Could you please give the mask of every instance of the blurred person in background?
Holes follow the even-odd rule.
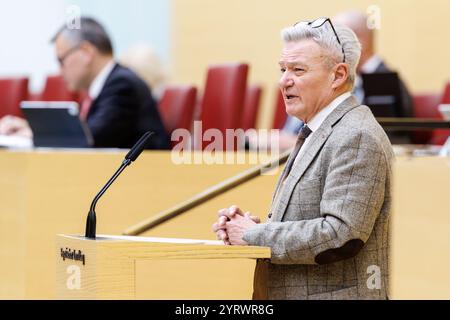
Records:
[[[388,72],[394,72],[386,64],[382,58],[376,53],[375,46],[375,30],[368,27],[368,16],[357,10],[348,10],[337,14],[332,18],[333,22],[339,23],[348,27],[353,30],[361,43],[362,49],[360,61],[357,68],[357,74],[354,91],[353,92],[360,103],[366,104],[363,82],[361,74],[381,73]],[[401,108],[395,112],[403,117],[413,117],[413,99],[406,86],[399,74],[399,83],[401,98],[401,104],[397,107]],[[392,143],[403,144],[408,144],[412,141],[410,132],[401,132],[389,131],[387,133]]]
[[[66,26],[61,27],[52,40],[55,47],[56,56],[60,65],[61,73],[69,89],[76,91],[81,90],[86,90],[88,94],[80,107],[80,119],[86,122],[93,136],[95,147],[106,147],[129,148],[141,137],[143,133],[150,130],[156,133],[149,143],[148,148],[155,149],[169,149],[169,138],[163,125],[150,89],[144,81],[131,70],[122,66],[114,60],[111,40],[102,25],[92,18],[82,17],[80,21],[80,29],[75,29]],[[30,132],[27,122],[22,119],[10,116],[0,120],[0,134],[9,135],[13,134],[22,135]]]
[[[133,46],[132,46],[121,56],[119,60],[121,64],[129,68],[139,75],[147,84],[152,90],[152,94],[155,100],[159,101],[169,80],[169,76],[167,68],[163,63],[161,59],[150,46],[143,44],[138,44]]]

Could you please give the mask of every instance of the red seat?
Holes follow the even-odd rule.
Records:
[[[259,85],[252,85],[247,88],[245,98],[243,114],[241,123],[241,127],[245,130],[252,128],[256,128],[256,124],[258,112],[260,104],[261,97],[262,91],[262,87]]]
[[[21,77],[19,78],[8,78],[0,79],[0,118],[6,115],[11,115],[18,116],[22,117],[22,113],[20,109],[20,102],[28,99],[28,78]]]
[[[246,89],[246,85],[248,70],[248,65],[241,63],[236,63],[232,64],[228,64],[209,66],[207,76],[203,97],[201,104],[201,119],[203,132],[209,129],[216,129],[220,131],[225,138],[226,129],[236,129],[241,127],[241,120],[243,113],[243,109]],[[203,145],[203,148],[210,143],[206,141]],[[223,143],[225,150],[225,140]]]
[[[426,118],[441,119],[440,113],[437,108],[441,100],[441,95],[432,93],[424,93],[422,94],[417,94],[413,96],[414,112],[414,116],[417,118]],[[416,130],[413,135],[413,143],[418,144],[429,144],[433,135],[433,131],[425,130]]]
[[[66,85],[62,76],[60,75],[55,75],[53,76],[49,76],[47,77],[45,86],[41,94],[38,98],[42,101],[79,101],[79,93],[69,90]]]
[[[441,103],[450,103],[450,79],[446,84],[444,90],[441,101]]]
[[[277,93],[275,108],[274,117],[272,128],[275,129],[281,129],[283,128],[286,121],[287,117],[286,109],[284,99],[282,92],[278,88]]]
[[[166,88],[159,102],[158,108],[163,122],[168,133],[171,134],[176,128],[181,128],[189,130],[191,129],[194,113],[196,102],[196,97],[197,91],[195,87],[186,85],[188,86],[170,86]]]
[[[447,139],[450,135],[450,129],[438,129],[433,131],[430,141],[431,144],[443,145],[446,141]],[[449,80],[446,84],[442,98],[440,102],[442,104],[450,104],[450,82]],[[439,114],[438,115],[439,119],[443,119],[442,115],[440,114],[438,110],[435,111]]]

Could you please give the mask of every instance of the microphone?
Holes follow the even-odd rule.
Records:
[[[142,152],[146,146],[150,138],[155,132],[148,131],[140,138],[130,150],[125,157],[120,167],[95,197],[92,202],[90,208],[87,218],[85,234],[85,238],[96,239],[96,218],[95,207],[97,202],[110,186],[127,166],[131,164],[131,162],[135,161]]]

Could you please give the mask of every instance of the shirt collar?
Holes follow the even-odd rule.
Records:
[[[97,75],[91,84],[89,88],[89,95],[92,100],[95,100],[101,92],[108,77],[112,71],[116,64],[114,60],[112,60],[106,64],[103,68]]]
[[[374,73],[378,67],[382,62],[381,58],[378,55],[374,54],[362,65],[360,69],[361,73]]]
[[[339,96],[334,99],[331,103],[324,108],[311,119],[306,125],[310,128],[312,132],[314,132],[320,127],[323,122],[332,111],[340,104],[349,97],[351,96],[351,92],[345,92]]]

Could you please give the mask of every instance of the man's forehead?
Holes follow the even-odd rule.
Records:
[[[321,47],[314,41],[310,39],[293,42],[293,41],[285,43],[281,53],[280,63],[306,63],[310,62],[315,61],[323,56],[323,52]]]

